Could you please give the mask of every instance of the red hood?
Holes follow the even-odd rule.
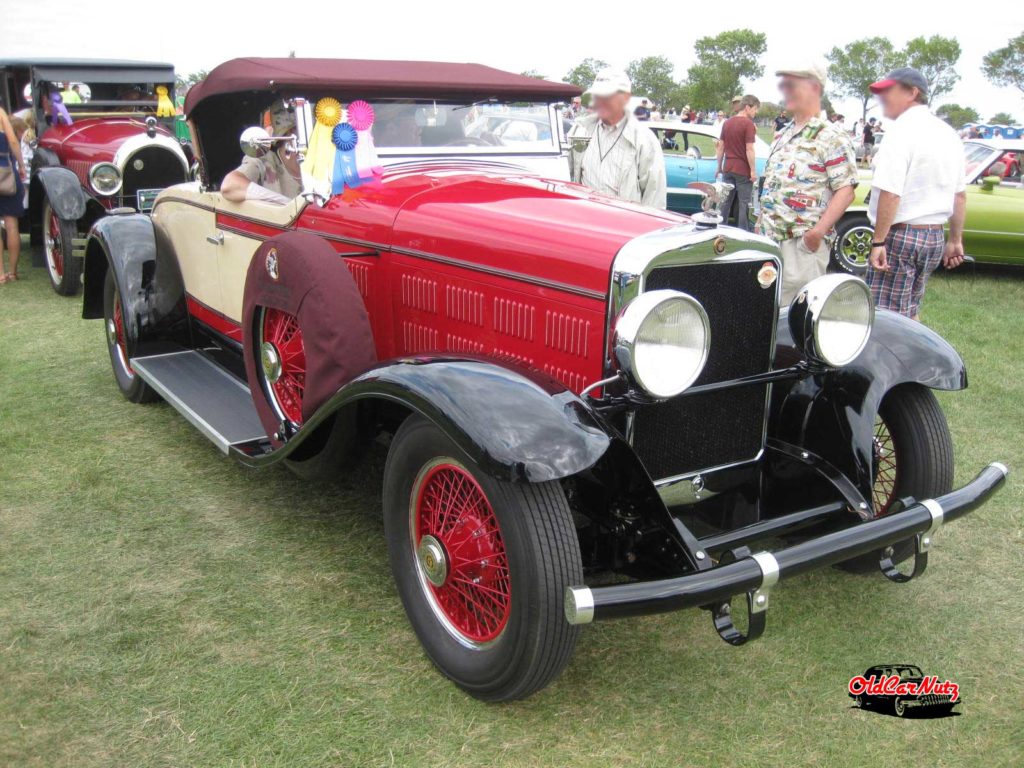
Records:
[[[390,244],[393,248],[432,254],[602,293],[608,290],[612,259],[623,245],[636,236],[687,221],[684,217],[599,196],[578,185],[526,176],[506,176],[471,163],[455,162],[441,166],[437,162],[408,165],[387,170],[382,184],[359,188],[331,201],[326,210],[338,210],[352,235],[354,226],[367,239],[381,242],[385,221],[393,227]]]
[[[64,163],[70,160],[84,160],[95,162],[112,159],[114,154],[124,141],[134,136],[146,134],[146,126],[143,119],[134,117],[105,117],[103,118],[85,118],[77,121],[71,126],[64,125],[48,127],[40,138],[40,146],[55,151]],[[161,126],[157,126],[158,133],[171,137],[171,133]]]

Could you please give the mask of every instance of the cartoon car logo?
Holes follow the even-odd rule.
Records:
[[[276,281],[279,277],[278,260],[277,252],[275,248],[271,248],[267,253],[265,265],[267,272],[271,279]]]
[[[785,198],[784,203],[793,210],[802,211],[815,205],[817,201],[814,197],[805,194],[797,193]]]

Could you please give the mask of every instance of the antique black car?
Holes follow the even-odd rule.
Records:
[[[912,711],[925,711],[936,714],[949,713],[961,700],[958,686],[947,681],[940,683],[937,677],[925,675],[919,666],[911,664],[883,664],[870,667],[860,676],[851,681],[850,696],[858,708],[890,711],[902,718]]]
[[[790,306],[780,306],[779,249],[767,239],[723,226],[714,210],[688,217],[623,203],[557,179],[567,172],[554,104],[577,96],[579,89],[471,64],[293,59],[239,59],[221,65],[189,93],[185,107],[199,154],[200,179],[162,191],[150,215],[113,215],[95,224],[86,252],[84,317],[102,319],[116,384],[132,403],[163,398],[230,457],[252,468],[284,465],[304,477],[335,476],[379,436],[390,445],[384,473],[384,523],[394,578],[413,629],[438,669],[475,696],[493,701],[521,698],[547,685],[567,664],[584,623],[697,606],[708,610],[718,633],[734,645],[762,633],[771,590],[780,578],[838,563],[906,580],[895,564],[912,556],[919,574],[937,526],[975,509],[1004,482],[1006,467],[993,463],[962,488],[953,489],[953,442],[933,389],[963,390],[967,371],[957,352],[927,327],[889,312],[875,312],[865,282],[850,275],[826,275],[804,286]],[[220,182],[243,158],[270,152],[306,153],[311,179],[303,193],[281,205],[225,199]],[[272,137],[261,128],[280,99],[296,115],[296,134]],[[751,618],[744,634],[732,622],[729,600],[745,594]],[[779,549],[751,549],[756,543],[781,540]]]

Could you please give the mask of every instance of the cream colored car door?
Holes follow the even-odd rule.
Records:
[[[245,278],[253,255],[264,240],[292,227],[307,202],[301,198],[296,198],[283,206],[254,201],[235,203],[226,200],[218,194],[219,199],[216,205],[217,245],[217,259],[223,306],[222,312],[233,321],[241,325]]]
[[[188,302],[193,306],[196,301],[205,307],[219,312],[222,304],[216,236],[215,206],[220,194],[200,191],[198,183],[178,185],[160,194],[152,211],[152,222],[170,242],[180,267]]]

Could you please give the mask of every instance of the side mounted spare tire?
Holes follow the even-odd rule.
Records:
[[[247,270],[243,307],[243,348],[246,371],[257,412],[270,438],[283,429],[290,431],[300,427],[333,393],[377,361],[373,338],[363,299],[342,257],[324,240],[309,233],[289,232],[267,240],[257,249]]]

